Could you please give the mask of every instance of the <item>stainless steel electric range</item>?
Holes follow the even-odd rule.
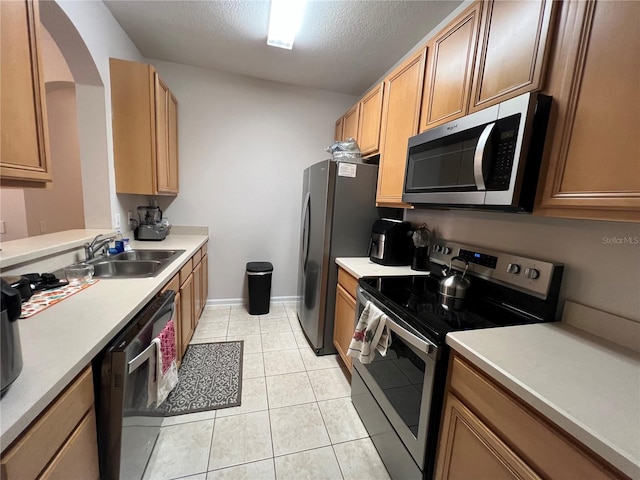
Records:
[[[357,317],[370,301],[387,315],[392,343],[385,357],[378,355],[371,364],[363,364],[354,358],[352,377],[352,401],[392,478],[396,480],[431,479],[433,475],[439,427],[448,365],[449,349],[445,343],[446,333],[454,331],[554,321],[563,269],[562,265],[516,255],[439,240],[432,248],[430,259],[430,275],[395,277],[369,277],[360,279],[357,294]],[[456,309],[442,307],[438,286],[444,274],[442,266],[449,266],[454,256],[463,257],[469,264],[467,273],[470,283],[463,301],[456,304]]]

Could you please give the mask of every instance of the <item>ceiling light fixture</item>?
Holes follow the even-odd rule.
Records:
[[[306,4],[306,0],[271,0],[271,5],[267,45],[291,50],[296,35],[301,25]]]

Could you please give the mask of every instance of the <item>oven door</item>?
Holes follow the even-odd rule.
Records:
[[[386,322],[393,340],[385,356],[377,355],[372,363],[364,364],[354,358],[353,365],[421,471],[425,469],[425,457],[430,418],[430,413],[439,348],[428,340],[419,337],[410,331],[410,327],[382,305],[378,303],[365,291],[359,286],[357,296],[357,312],[359,317],[368,301],[372,302],[390,318]]]

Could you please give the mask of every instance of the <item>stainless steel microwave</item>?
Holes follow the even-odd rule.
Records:
[[[517,211],[532,211],[534,202],[542,154],[551,104],[551,97],[535,93],[527,93],[409,138],[404,188],[402,198],[404,202],[417,205],[459,208],[472,208]]]

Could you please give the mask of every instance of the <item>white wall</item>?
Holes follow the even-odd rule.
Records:
[[[28,236],[28,232],[24,194],[24,190],[19,188],[0,188],[0,218],[5,224],[5,233],[0,233],[0,242],[24,238]]]
[[[350,96],[260,80],[242,76],[159,61],[150,60],[178,99],[180,192],[175,201],[159,197],[159,202],[169,220],[179,225],[201,225],[210,227],[209,299],[239,299],[245,297],[245,264],[249,261],[268,261],[273,262],[272,297],[294,296],[296,292],[303,168],[328,157],[324,149],[333,142],[335,120],[358,99]]]
[[[430,228],[436,228],[439,237],[501,251],[511,252],[565,264],[561,293],[561,302],[567,299],[616,314],[640,322],[640,225],[627,223],[545,218],[528,215],[482,212],[423,210],[407,211],[405,218],[413,223],[426,222]]]

